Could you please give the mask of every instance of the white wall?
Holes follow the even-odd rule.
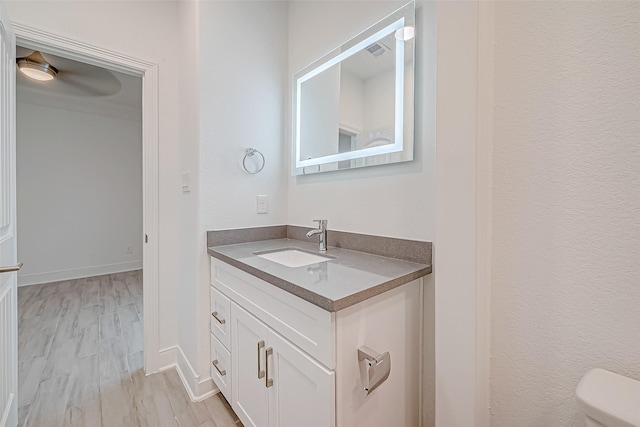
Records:
[[[181,31],[180,50],[177,54],[182,64],[182,76],[180,84],[180,139],[186,141],[194,141],[195,144],[182,144],[180,162],[182,171],[189,174],[190,191],[182,193],[180,234],[181,248],[180,256],[183,269],[180,273],[181,277],[179,290],[176,297],[176,307],[178,319],[178,344],[181,350],[177,360],[184,375],[194,374],[191,370],[196,368],[198,349],[203,348],[202,352],[209,352],[209,341],[198,340],[196,332],[199,323],[208,323],[208,313],[199,311],[198,307],[203,305],[201,295],[199,257],[205,244],[205,237],[198,224],[200,183],[199,174],[199,147],[197,143],[199,136],[200,115],[198,70],[200,45],[199,43],[198,22],[199,2],[183,0],[180,4],[178,18]],[[213,386],[208,378],[208,370],[202,370],[202,378],[189,378],[196,383],[204,381],[203,391],[196,390],[201,386],[190,383],[189,387],[196,393],[206,393]],[[191,366],[182,366],[187,363]]]
[[[580,378],[589,368],[603,367],[640,380],[640,147],[639,44],[640,2],[500,2],[496,4],[495,28],[495,102],[493,254],[491,400],[492,426],[566,426],[580,423],[573,394]]]
[[[183,272],[195,270],[196,264],[195,259],[189,264],[179,255],[193,247],[185,248],[183,240],[182,217],[186,215],[194,222],[198,212],[182,209],[185,196],[181,191],[181,159],[183,152],[188,150],[196,144],[194,137],[184,133],[180,114],[183,104],[198,101],[180,98],[182,74],[180,51],[181,32],[185,30],[179,20],[180,2],[148,1],[102,1],[80,2],[54,1],[7,1],[10,20],[158,64],[159,72],[159,236],[149,236],[159,240],[159,330],[160,348],[174,349],[178,342],[178,322],[176,301],[179,289],[183,284]]]
[[[364,95],[363,103],[365,107],[364,120],[364,128],[368,131],[377,131],[382,127],[391,131],[392,138],[393,134],[395,119],[395,83],[395,68],[385,72],[381,73],[366,80],[364,84]],[[405,71],[406,76],[411,74]],[[409,88],[413,89],[412,83]]]
[[[437,136],[436,166],[437,174],[437,188],[435,200],[430,201],[436,205],[436,232],[434,258],[435,292],[430,303],[434,306],[435,342],[435,425],[441,427],[457,427],[482,426],[476,416],[476,406],[481,394],[477,384],[478,368],[476,364],[478,340],[482,338],[483,331],[477,321],[477,268],[478,188],[479,156],[477,132],[478,54],[478,41],[479,3],[472,1],[437,2]]]
[[[181,340],[197,340],[198,354],[189,356],[203,375],[210,371],[209,350],[209,323],[201,320],[209,317],[209,257],[206,252],[205,235],[207,230],[287,224],[287,206],[286,179],[290,169],[285,144],[284,122],[288,115],[287,88],[290,80],[287,76],[287,1],[215,1],[199,3],[199,44],[200,137],[199,157],[200,203],[200,240],[197,244],[197,260],[199,264],[198,295],[193,304],[197,304],[198,311],[189,326],[199,334],[185,337],[181,336]],[[255,147],[265,156],[265,168],[259,174],[249,175],[242,169],[242,162],[246,148]],[[256,195],[269,195],[269,214],[256,214]]]
[[[416,97],[416,124],[414,161],[405,163],[338,172],[288,178],[288,223],[303,226],[313,226],[312,219],[317,218],[328,218],[330,229],[421,240],[433,241],[435,230],[435,210],[433,202],[435,195],[435,134],[434,113],[435,91],[432,71],[423,69],[426,62],[421,62],[420,89]],[[297,71],[404,4],[404,2],[338,2],[307,1],[289,3],[289,76]],[[435,55],[431,48],[435,37],[423,37],[417,44],[422,61],[427,61]],[[422,28],[422,34],[436,30],[433,28]],[[286,120],[288,134],[290,120]]]
[[[142,143],[140,115],[125,118],[25,103],[18,89],[17,104],[17,173],[18,257],[25,264],[18,277],[20,284],[44,283],[72,278],[130,270],[142,267]]]
[[[301,84],[300,93],[300,118],[299,122],[300,141],[306,142],[301,147],[298,155],[301,160],[320,157],[338,153],[337,136],[339,132],[338,123],[341,116],[341,69],[340,65],[336,64],[319,74]]]
[[[200,109],[201,120],[200,127],[201,207],[202,230],[278,224],[285,223],[287,207],[285,186],[290,164],[283,149],[284,139],[285,95],[284,86],[289,81],[286,74],[287,17],[286,2],[258,1],[215,1],[200,4],[200,43],[199,62],[201,94]],[[243,171],[242,163],[246,148],[255,147],[264,154],[266,162],[264,170],[258,174],[250,175]],[[269,195],[269,214],[256,214],[256,195]],[[228,38],[233,33],[233,44]]]
[[[364,127],[364,81],[357,76],[343,67],[341,67],[340,73],[340,81],[343,82],[340,86],[340,92],[339,97],[340,101],[339,114],[339,123],[341,127],[345,126],[351,131],[361,131]]]

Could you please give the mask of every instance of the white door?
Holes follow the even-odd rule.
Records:
[[[335,423],[335,374],[322,366],[291,343],[273,331],[269,329],[268,349],[273,347],[273,354],[267,359],[267,378],[272,381],[269,394],[269,427],[333,427]]]
[[[5,13],[4,4],[0,0],[0,268],[0,319],[0,427],[15,427],[17,423],[17,311],[16,268],[12,268],[16,263],[16,252],[15,199],[15,71],[15,40]]]
[[[266,385],[265,347],[268,334],[268,327],[234,303],[231,304],[231,323],[232,384],[231,388],[232,396],[231,405],[242,422],[247,427],[266,427],[269,421],[268,406],[268,389]]]

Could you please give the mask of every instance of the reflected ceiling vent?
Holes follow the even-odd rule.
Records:
[[[380,42],[376,42],[365,48],[370,53],[375,57],[378,57],[384,54],[385,52],[390,50],[387,46]]]

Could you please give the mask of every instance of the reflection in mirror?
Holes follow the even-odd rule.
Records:
[[[294,75],[293,126],[293,174],[296,175],[413,160],[413,116],[414,6],[413,1],[382,20],[342,46]]]

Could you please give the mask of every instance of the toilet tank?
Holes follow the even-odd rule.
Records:
[[[597,368],[589,371],[581,380],[576,389],[576,396],[579,409],[587,416],[597,421],[607,427],[640,427],[640,382],[612,372]]]

